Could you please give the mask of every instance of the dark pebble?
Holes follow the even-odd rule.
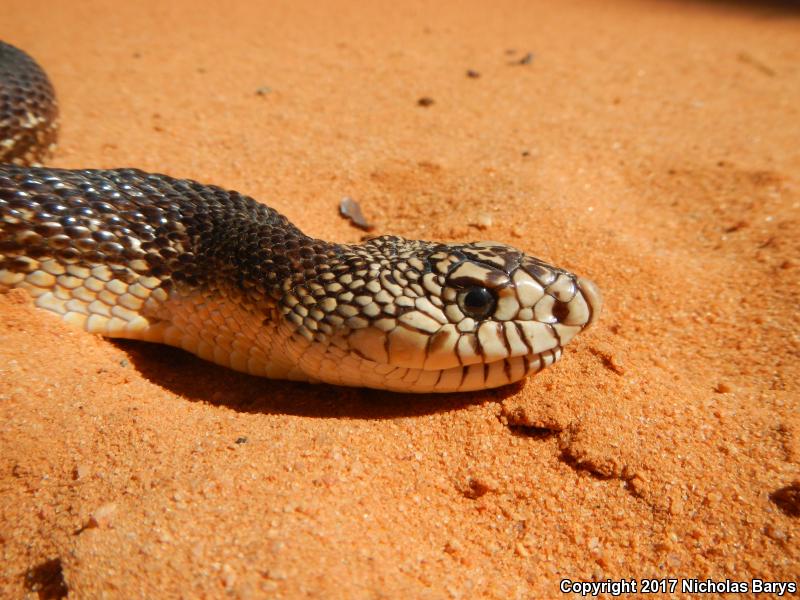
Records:
[[[523,65],[528,65],[528,64],[532,63],[534,57],[533,53],[529,52],[516,63],[516,64]]]

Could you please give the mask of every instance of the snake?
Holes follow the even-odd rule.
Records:
[[[43,69],[24,51],[0,42],[0,290],[26,289],[36,306],[58,316],[65,323],[103,337],[142,340],[178,347],[216,364],[255,376],[411,393],[461,392],[489,389],[520,381],[558,361],[565,345],[597,319],[603,299],[592,281],[500,242],[442,243],[381,234],[357,244],[327,242],[304,234],[282,214],[248,196],[213,185],[134,169],[64,169],[41,166],[56,148],[58,111],[54,88]]]

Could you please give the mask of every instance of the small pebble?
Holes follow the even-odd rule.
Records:
[[[343,197],[340,202],[339,211],[342,216],[348,219],[357,227],[366,231],[370,231],[374,229],[374,225],[368,222],[362,212],[359,203],[351,197]]]
[[[488,493],[488,492],[497,490],[498,486],[497,482],[489,476],[475,474],[466,478],[465,485],[459,486],[461,494],[470,499],[476,499],[481,497]]]
[[[486,212],[482,212],[477,215],[474,223],[471,224],[475,225],[479,230],[484,230],[492,226],[493,222],[492,216]]]
[[[445,543],[444,547],[444,551],[450,555],[454,555],[463,550],[463,545],[456,539],[452,539]]]
[[[529,52],[515,64],[523,65],[527,65],[531,63],[534,57],[533,53]]]
[[[113,518],[113,516],[117,509],[116,503],[111,502],[102,505],[92,513],[86,526],[86,528],[106,528],[111,526]]]
[[[718,393],[729,393],[733,391],[733,387],[730,383],[724,382],[718,382],[714,390]]]
[[[89,473],[89,469],[87,465],[83,464],[78,464],[73,470],[73,479],[77,481],[85,478]]]
[[[772,539],[779,542],[783,542],[787,541],[787,534],[785,530],[777,526],[771,524],[767,524],[764,529],[765,534]]]

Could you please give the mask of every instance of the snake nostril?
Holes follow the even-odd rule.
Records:
[[[568,318],[569,312],[569,307],[568,303],[560,301],[556,301],[553,306],[552,313],[555,318],[558,322],[562,322]]]

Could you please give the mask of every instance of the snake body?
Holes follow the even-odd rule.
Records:
[[[28,54],[0,40],[0,163],[12,162],[20,165],[38,163],[51,154],[56,144],[58,125],[58,112],[55,93],[52,84],[44,71]]]
[[[413,392],[449,392],[491,388],[517,381],[559,360],[563,346],[596,318],[602,301],[592,282],[498,242],[449,244],[382,236],[357,245],[332,243],[307,236],[276,211],[234,191],[134,169],[70,170],[28,166],[45,156],[54,143],[56,109],[51,84],[41,85],[42,70],[21,51],[4,44],[0,49],[0,141],[7,150],[0,166],[0,289],[24,288],[34,297],[36,305],[85,330],[106,336],[144,340],[181,347],[200,357],[243,372],[266,377]]]

